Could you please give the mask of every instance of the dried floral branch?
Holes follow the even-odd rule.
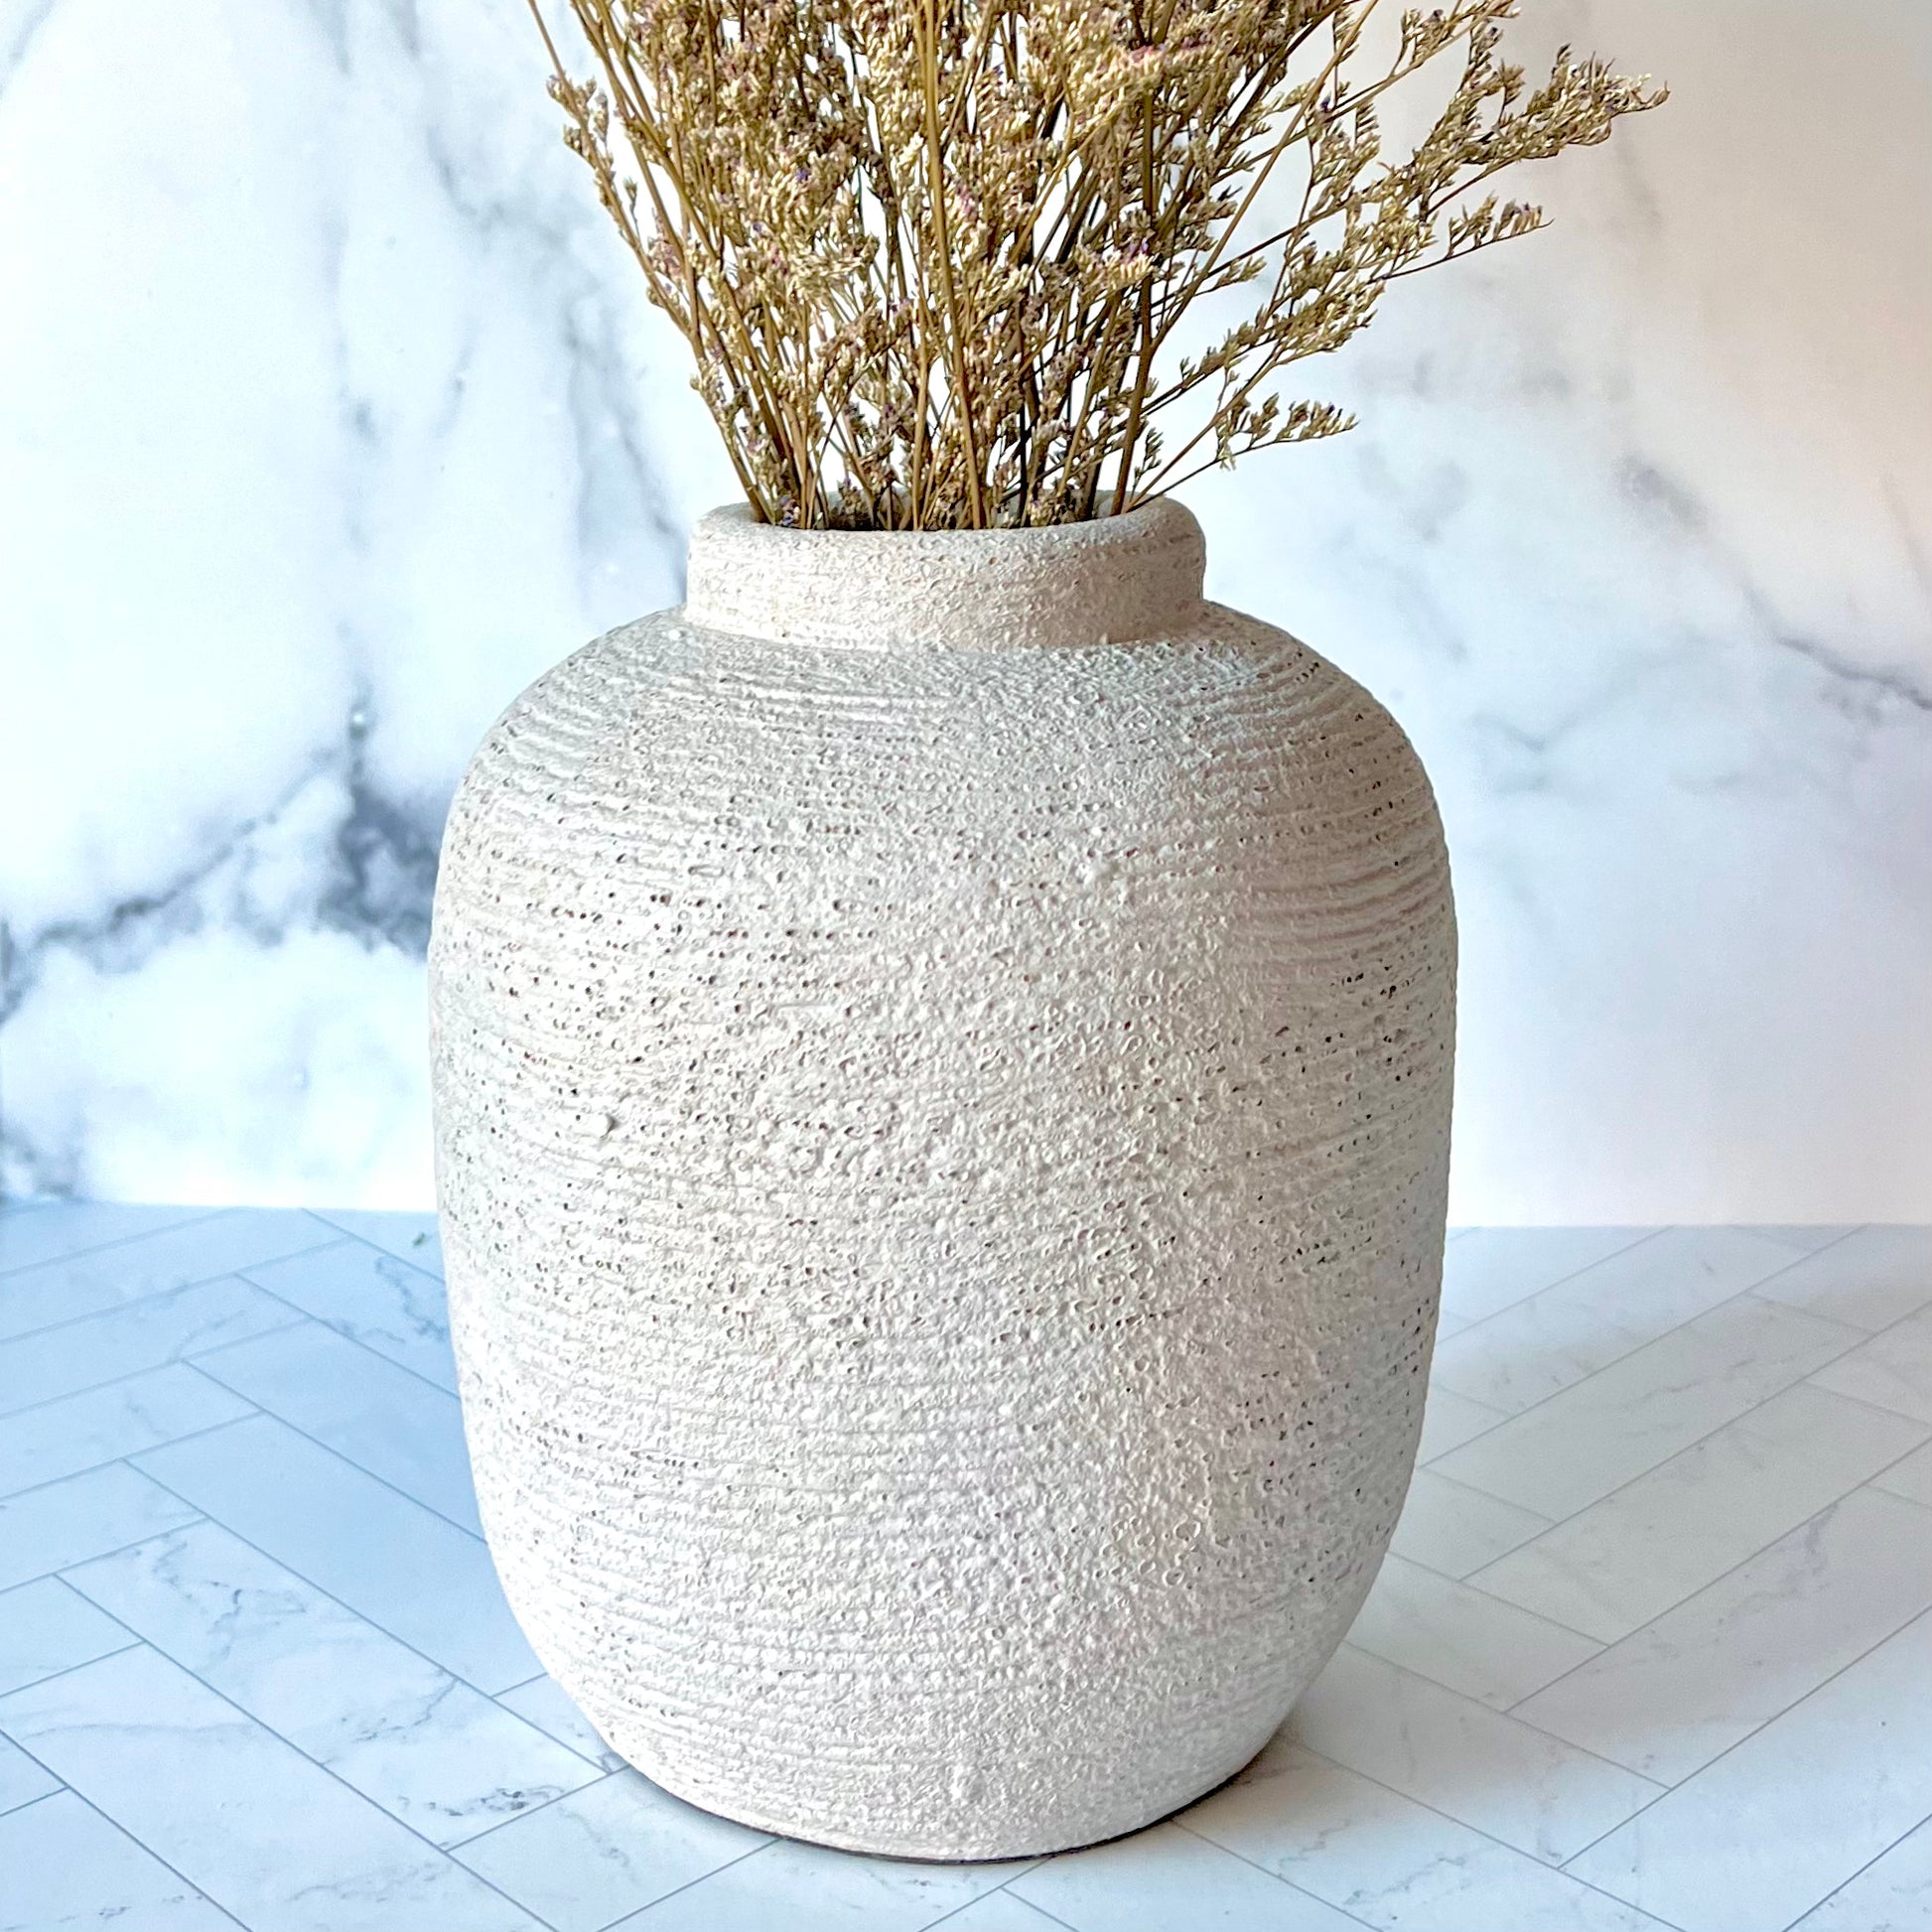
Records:
[[[529,0],[552,65],[550,90],[653,300],[692,343],[701,391],[758,515],[803,526],[934,528],[1041,525],[1122,509],[1262,446],[1335,435],[1353,420],[1331,404],[1283,399],[1278,383],[1291,363],[1337,348],[1371,320],[1389,284],[1535,231],[1539,207],[1478,191],[1504,170],[1606,139],[1620,116],[1657,105],[1666,90],[1564,50],[1537,87],[1500,51],[1518,0],[1466,0],[1390,19],[1377,0],[569,0],[599,77],[571,77],[535,0]],[[1376,104],[1441,60],[1456,77],[1420,140],[1385,152]],[[1179,326],[1249,288],[1253,307],[1201,352],[1175,356]]]

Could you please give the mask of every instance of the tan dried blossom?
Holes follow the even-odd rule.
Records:
[[[533,0],[553,68],[550,91],[655,300],[693,345],[702,393],[758,515],[806,527],[940,528],[1045,525],[1120,510],[1257,447],[1337,434],[1353,420],[1329,403],[1282,400],[1277,379],[1289,363],[1337,348],[1369,321],[1390,282],[1535,230],[1543,211],[1486,191],[1503,169],[1607,139],[1618,116],[1657,105],[1665,89],[1563,51],[1535,88],[1499,50],[1518,0],[1473,0],[1404,13],[1369,45],[1378,0],[569,0],[599,78],[572,78]],[[1385,149],[1377,103],[1439,59],[1454,77],[1418,140]],[[1202,351],[1183,356],[1176,331],[1191,306],[1243,289],[1241,319]]]

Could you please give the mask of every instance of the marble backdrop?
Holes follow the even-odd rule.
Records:
[[[508,0],[186,0],[146,13],[97,0],[0,0],[0,896],[7,926],[0,1089],[5,1187],[125,1198],[407,1206],[428,1202],[422,955],[440,825],[460,765],[494,714],[534,674],[593,631],[679,597],[683,534],[696,513],[736,492],[684,365],[559,140],[526,14]],[[1567,37],[1672,78],[1672,107],[1541,173],[1554,230],[1392,296],[1378,327],[1305,385],[1358,407],[1365,426],[1330,446],[1268,454],[1184,490],[1210,534],[1210,592],[1294,627],[1390,701],[1437,774],[1461,897],[1464,967],[1454,1216],[1492,1222],[1932,1219],[1932,17],[1918,0],[1531,0],[1530,43]]]

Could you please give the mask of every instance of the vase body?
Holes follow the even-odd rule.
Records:
[[[757,1827],[878,1854],[1014,1858],[1104,1839],[1165,1816],[1257,1753],[1346,1630],[1380,1563],[1412,1470],[1437,1313],[1449,1150],[1454,940],[1447,862],[1427,777],[1399,729],[1356,684],[1283,632],[1201,600],[1201,532],[1184,508],[1160,500],[1126,516],[1042,531],[883,535],[782,531],[718,511],[695,532],[686,605],[604,636],[539,680],[494,727],[463,779],[445,843],[430,959],[438,1173],[453,1330],[483,1519],[510,1601],[542,1661],[620,1753],[676,1794]]]

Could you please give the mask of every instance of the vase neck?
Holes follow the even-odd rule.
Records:
[[[1163,496],[1120,516],[1036,528],[893,532],[799,530],[756,521],[744,503],[714,510],[699,521],[690,542],[685,618],[706,627],[793,643],[873,649],[917,645],[975,649],[1078,647],[1173,634],[1199,613],[1205,545],[1199,525],[1185,506]]]

